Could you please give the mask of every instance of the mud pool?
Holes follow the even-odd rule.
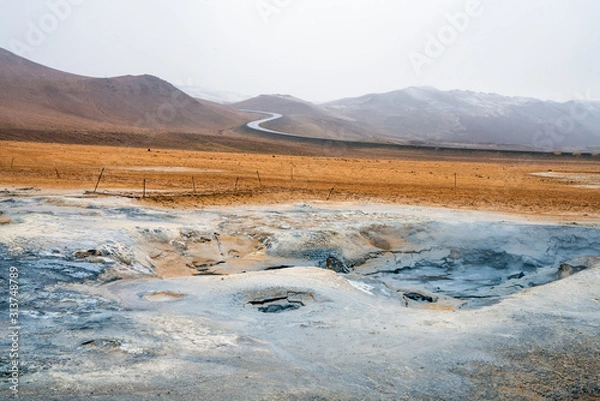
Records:
[[[18,267],[22,360],[21,394],[35,400],[51,396],[57,399],[197,399],[290,399],[466,399],[523,399],[600,397],[600,346],[600,227],[596,224],[566,224],[530,222],[518,217],[485,213],[367,204],[310,204],[178,211],[148,208],[129,200],[70,196],[5,197],[0,199],[0,211],[8,223],[0,225],[1,319],[8,321],[8,268]],[[9,368],[8,354],[0,356],[2,372]],[[3,334],[0,348],[9,349],[8,337]]]

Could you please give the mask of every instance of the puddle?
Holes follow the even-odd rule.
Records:
[[[470,306],[483,305],[493,303],[502,297],[528,288],[545,284],[559,279],[558,267],[553,264],[546,265],[543,260],[533,260],[527,257],[482,249],[484,250],[448,250],[448,257],[438,259],[425,257],[409,265],[403,266],[393,271],[387,270],[368,275],[370,278],[380,281],[390,287],[404,293],[405,297],[416,301],[433,303],[437,302],[437,297],[410,290],[416,288],[425,290],[431,294],[442,294],[452,298],[469,301]],[[452,252],[465,253],[462,257],[454,258],[450,257]]]
[[[366,263],[354,266],[352,272],[401,293],[406,297],[416,289],[419,295],[423,290],[428,294],[440,295],[468,302],[469,307],[489,305],[506,296],[525,289],[546,284],[583,270],[593,262],[584,257],[600,254],[600,231],[596,229],[559,226],[532,226],[505,224],[490,225],[486,224],[434,224],[429,227],[424,227],[406,237],[408,244],[392,251],[373,256]],[[433,302],[430,297],[420,295],[413,300]]]
[[[506,296],[525,289],[546,284],[561,278],[564,274],[559,272],[563,264],[573,264],[572,268],[564,268],[563,272],[579,272],[581,263],[572,259],[588,256],[600,255],[600,229],[571,226],[526,225],[507,222],[441,222],[401,223],[390,221],[385,224],[357,224],[351,222],[332,224],[331,229],[317,230],[290,230],[270,236],[265,256],[279,258],[283,266],[299,266],[308,265],[331,269],[342,275],[349,274],[358,290],[369,293],[401,295],[411,304],[433,298],[428,295],[410,298],[410,294],[428,294],[466,301],[470,307],[489,305]]]

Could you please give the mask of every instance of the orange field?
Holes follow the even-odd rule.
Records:
[[[210,205],[295,202],[312,200],[347,201],[362,201],[500,211],[536,215],[600,217],[600,183],[595,181],[600,173],[600,166],[596,158],[501,155],[469,153],[439,157],[435,151],[407,150],[396,154],[388,153],[382,157],[338,157],[334,158],[264,154],[209,152],[13,142],[0,142],[0,190],[11,191],[35,188],[76,191],[93,191],[100,173],[105,168],[97,192],[101,194],[141,197],[146,182],[146,202],[168,207],[200,207]],[[559,177],[531,175],[551,172]]]

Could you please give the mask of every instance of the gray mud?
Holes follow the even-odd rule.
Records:
[[[11,266],[19,268],[21,374],[19,392],[22,399],[177,400],[241,400],[522,399],[597,399],[600,395],[600,292],[600,230],[596,227],[534,223],[498,215],[371,205],[301,205],[263,208],[172,211],[144,208],[124,200],[38,197],[0,200],[0,207],[11,223],[0,226],[0,319],[8,321],[8,271]],[[157,278],[155,273],[175,266],[187,272],[187,277]],[[0,354],[0,367],[4,373],[3,394],[8,394],[8,353]],[[11,348],[3,331],[0,349]]]

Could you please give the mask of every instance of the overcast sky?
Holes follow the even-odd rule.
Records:
[[[411,86],[428,85],[443,89],[462,89],[565,101],[585,94],[594,99],[600,98],[600,1],[590,0],[205,0],[0,0],[0,46],[40,63],[62,70],[97,77],[106,77],[130,74],[153,74],[173,83],[252,95],[276,93],[289,94],[311,101],[324,101],[376,92],[386,92]]]

